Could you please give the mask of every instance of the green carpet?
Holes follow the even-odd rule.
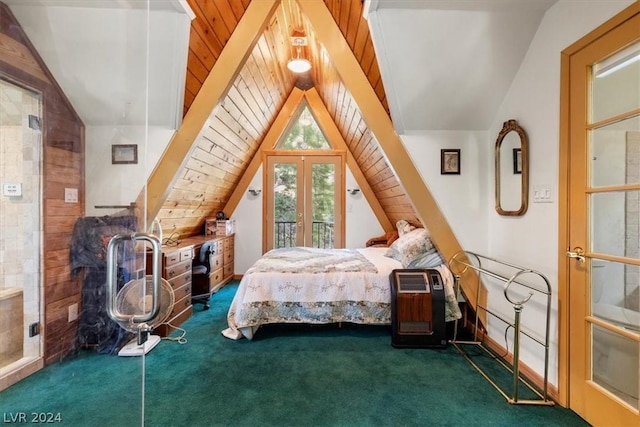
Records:
[[[558,407],[511,405],[452,347],[443,350],[425,349],[394,349],[390,344],[390,327],[278,325],[263,327],[252,341],[230,341],[219,333],[226,327],[227,310],[237,286],[235,281],[214,295],[208,312],[196,305],[193,317],[183,324],[188,342],[182,345],[172,341],[163,341],[146,357],[144,422],[148,426],[513,426],[583,426],[588,425],[572,411]],[[124,358],[81,351],[60,362],[49,366],[0,393],[0,410],[6,419],[24,412],[30,420],[32,413],[58,413],[64,426],[132,426],[141,424],[142,358]]]

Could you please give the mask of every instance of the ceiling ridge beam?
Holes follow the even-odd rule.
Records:
[[[261,0],[251,2],[239,22],[207,77],[185,116],[180,127],[171,139],[162,156],[148,179],[146,187],[138,197],[137,206],[145,206],[146,197],[146,221],[150,224],[160,210],[179,174],[188,160],[196,142],[205,128],[214,109],[223,99],[245,61],[279,5],[280,0]]]
[[[354,157],[322,100],[315,88],[311,88],[305,92],[305,98],[309,107],[313,112],[317,122],[320,127],[325,133],[331,143],[335,143],[337,148],[346,152],[347,156],[347,164],[364,196],[371,207],[382,228],[386,231],[390,231],[396,228],[389,219]]]
[[[393,126],[390,118],[386,112],[331,14],[323,0],[296,0],[300,8],[315,32],[317,39],[325,48],[331,61],[342,81],[361,111],[363,119],[375,137],[409,199],[422,223],[430,232],[434,242],[445,259],[449,260],[456,254],[463,250],[446,219],[403,145]],[[485,307],[486,301],[486,289],[476,286],[476,280],[462,280],[463,290],[469,301],[477,301]]]

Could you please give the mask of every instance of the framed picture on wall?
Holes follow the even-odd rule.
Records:
[[[513,148],[513,173],[516,174],[521,174],[522,172],[522,162],[521,149],[519,148]]]
[[[441,174],[460,174],[460,149],[441,149]]]
[[[126,145],[122,144],[118,145],[112,145],[112,164],[137,164],[138,160],[137,145],[133,144]]]

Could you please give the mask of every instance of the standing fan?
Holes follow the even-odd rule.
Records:
[[[116,296],[115,303],[117,311],[126,316],[134,316],[143,315],[149,312],[152,306],[152,276],[148,275],[143,279],[138,279],[130,281],[123,286]],[[173,289],[167,280],[160,278],[161,284],[159,296],[159,310],[157,315],[151,320],[146,323],[138,324],[125,320],[116,320],[121,327],[130,332],[139,333],[140,328],[144,328],[144,332],[152,332],[154,328],[163,323],[169,316],[172,310],[175,298]],[[119,356],[137,356],[148,353],[152,349],[160,342],[161,338],[156,335],[148,335],[143,343],[139,343],[140,339],[136,338],[125,345],[118,353]]]
[[[112,237],[108,245],[107,259],[106,304],[108,316],[126,330],[137,334],[137,338],[126,344],[119,352],[118,356],[138,356],[146,354],[160,342],[160,337],[149,334],[153,329],[165,321],[170,314],[174,303],[174,293],[170,284],[160,276],[161,256],[161,242],[156,235],[145,233],[133,233],[131,234],[118,234]],[[117,291],[116,273],[118,265],[117,249],[120,244],[128,241],[136,242],[145,241],[151,244],[152,253],[152,275],[148,275],[143,278],[130,281],[123,286],[121,290]]]

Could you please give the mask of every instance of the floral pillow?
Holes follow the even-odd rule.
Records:
[[[428,254],[435,252],[436,250],[431,240],[428,230],[421,228],[417,228],[399,237],[389,248],[386,252],[385,256],[392,258],[402,263],[403,267],[407,268],[411,262]]]

